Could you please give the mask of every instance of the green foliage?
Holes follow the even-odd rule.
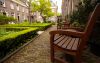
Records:
[[[75,27],[79,27],[81,25],[76,21],[72,23],[72,26]]]
[[[37,28],[31,28],[17,32],[9,34],[5,36],[0,37],[0,50],[2,50],[0,53],[0,59],[10,52],[15,49],[23,43],[25,43],[25,40],[31,37],[32,35],[32,37],[36,35]]]
[[[22,22],[24,23],[16,24],[12,24],[0,25],[0,27],[45,27],[50,25],[51,27],[52,23],[33,23],[29,24],[29,22]]]
[[[0,37],[7,35],[11,33],[13,33],[18,32],[29,28],[26,27],[22,28],[24,27],[0,27]]]
[[[28,41],[26,40],[28,40],[33,37],[38,33],[35,33],[39,30],[44,30],[51,26],[53,24],[51,23],[35,23],[29,24],[29,22],[28,21],[18,24],[12,24],[0,25],[0,34],[3,36],[0,36],[0,50],[2,50],[0,53],[0,59],[1,59],[9,53],[10,53],[15,50],[22,45]]]
[[[16,21],[16,19],[12,17],[8,17],[4,15],[0,14],[0,24],[6,24],[11,21]]]
[[[94,7],[94,3],[90,3],[93,1],[91,0],[83,0],[79,2],[77,6],[77,8],[78,10],[73,12],[73,13],[70,18],[71,19],[71,23],[75,22],[76,21],[81,25],[86,24],[88,20],[90,13],[93,11]]]
[[[45,20],[46,17],[50,17],[54,15],[54,13],[53,13],[51,8],[51,4],[49,0],[34,0],[34,2],[32,2],[32,11],[35,12],[37,11],[40,12],[41,15],[44,20]]]
[[[61,13],[57,13],[57,16],[61,16]]]

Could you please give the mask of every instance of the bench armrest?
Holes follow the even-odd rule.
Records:
[[[68,29],[70,30],[55,30],[50,32],[50,35],[61,34],[72,36],[79,37],[83,37],[84,36],[84,32],[80,32],[75,30]]]

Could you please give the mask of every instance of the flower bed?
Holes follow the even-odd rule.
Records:
[[[36,33],[38,29],[39,28],[28,28],[14,33],[11,33],[7,35],[0,37],[0,59],[1,59],[9,53],[13,51],[23,44],[23,43],[28,42],[25,40],[33,37],[38,33]]]

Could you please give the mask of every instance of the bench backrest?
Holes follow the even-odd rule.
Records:
[[[94,10],[89,18],[89,20],[86,27],[84,33],[85,31],[85,36],[86,38],[84,39],[88,39],[90,34],[93,29],[93,27],[96,21],[98,16],[100,13],[100,4],[97,4]]]

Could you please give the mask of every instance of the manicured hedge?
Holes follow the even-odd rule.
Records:
[[[29,37],[34,37],[35,36],[38,29],[39,28],[30,28],[17,32],[13,33],[0,37],[0,59],[4,57],[5,55],[14,50],[22,44],[26,42],[25,40],[31,38]]]
[[[31,24],[10,24],[4,25],[0,25],[0,27],[39,27],[40,30],[44,30],[51,26],[53,24],[51,23],[33,23]]]
[[[35,26],[36,27],[41,26],[45,26],[52,25],[52,23],[38,23],[26,24],[22,23],[20,24],[12,24],[0,25],[0,27],[34,27]]]

